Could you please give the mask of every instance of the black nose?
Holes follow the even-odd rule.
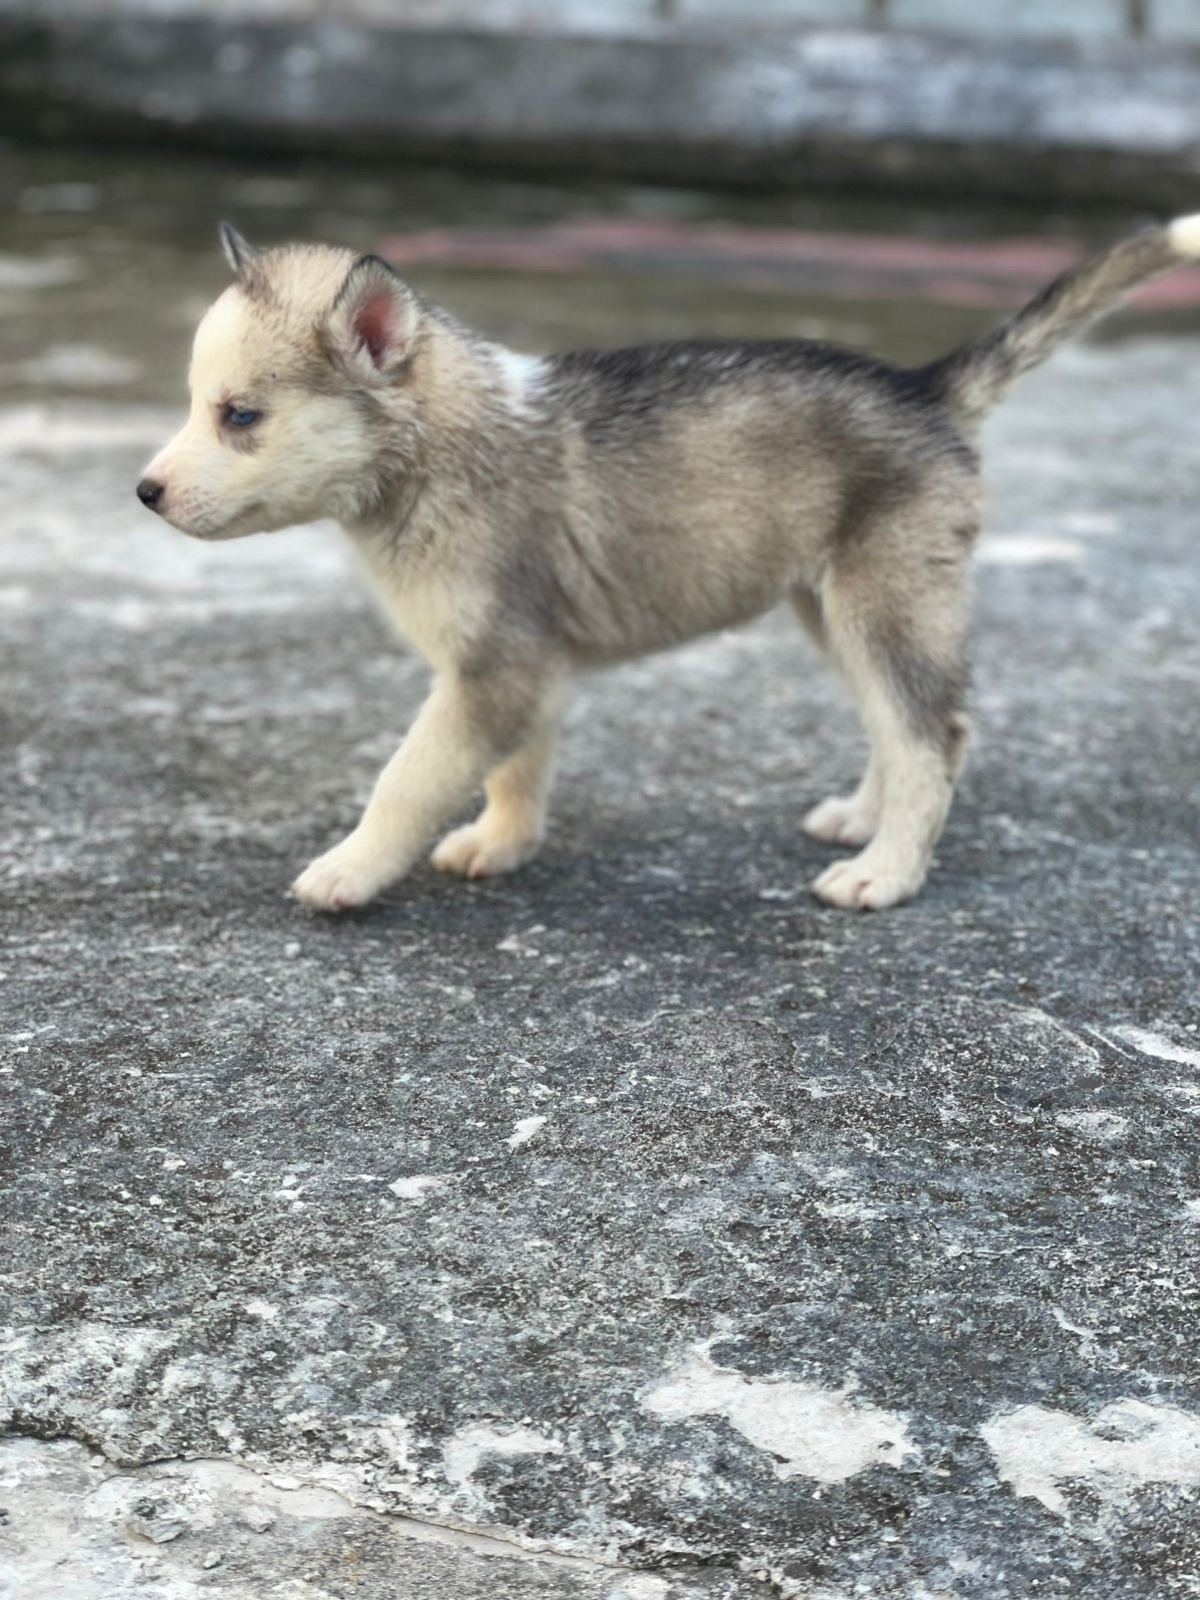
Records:
[[[164,485],[149,478],[144,478],[138,483],[136,491],[139,500],[147,507],[153,509],[158,506],[164,491]]]

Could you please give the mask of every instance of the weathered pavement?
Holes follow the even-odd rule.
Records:
[[[542,858],[511,880],[462,888],[423,869],[375,910],[342,921],[312,920],[282,895],[293,870],[342,830],[422,694],[423,674],[377,622],[328,528],[209,548],[170,534],[133,504],[136,470],[172,420],[153,378],[121,388],[114,347],[22,368],[0,413],[5,905],[0,992],[5,1146],[0,1474],[0,1596],[117,1600],[530,1597],[644,1600],[949,1600],[1200,1595],[1200,1248],[1198,932],[1200,344],[1145,339],[1073,350],[1022,388],[991,428],[992,531],[979,579],[975,753],[926,895],[911,908],[857,919],[821,909],[803,887],[828,857],[797,828],[806,805],[853,780],[861,751],[838,690],[785,617],[585,684],[568,727],[551,839]],[[61,289],[11,268],[5,311],[44,322]],[[113,387],[46,408],[37,385],[90,363]],[[147,307],[183,289],[153,256],[136,288]]]

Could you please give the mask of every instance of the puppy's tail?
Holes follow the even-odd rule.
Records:
[[[1154,276],[1189,261],[1200,260],[1200,214],[1194,214],[1132,237],[1059,276],[1005,323],[988,334],[966,344],[923,370],[962,423],[971,425],[981,421],[1020,375],[1044,361],[1062,343],[1115,306],[1128,291]]]

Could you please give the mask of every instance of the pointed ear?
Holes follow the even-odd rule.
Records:
[[[258,253],[238,232],[229,222],[222,222],[219,226],[219,234],[223,250],[228,263],[236,276],[241,276],[248,264]]]
[[[330,313],[327,325],[328,344],[333,357],[356,376],[377,382],[385,381],[405,366],[410,358],[419,320],[419,306],[415,295],[381,258],[370,255],[359,258],[350,270]]]

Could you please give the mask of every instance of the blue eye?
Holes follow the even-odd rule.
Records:
[[[239,428],[246,428],[251,426],[259,420],[260,415],[258,411],[248,408],[236,406],[230,406],[226,408],[225,419],[229,425]]]

